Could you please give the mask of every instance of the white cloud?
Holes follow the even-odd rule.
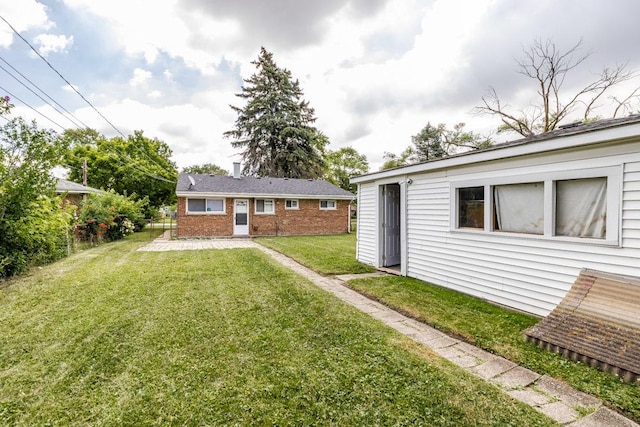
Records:
[[[58,53],[66,51],[73,43],[74,39],[73,36],[58,35],[48,34],[41,34],[35,37],[34,41],[38,50],[40,54],[46,57],[50,53]]]
[[[129,80],[129,84],[132,86],[139,86],[145,84],[148,80],[152,78],[152,74],[150,71],[141,69],[142,68],[136,68],[133,73],[133,77]]]
[[[74,23],[74,47],[65,58],[64,69],[73,71],[71,82],[79,81],[102,112],[125,131],[140,129],[169,143],[179,165],[212,162],[228,168],[235,151],[221,134],[233,127],[236,115],[228,106],[243,104],[236,96],[244,79],[256,72],[253,64],[262,45],[273,53],[278,66],[289,69],[300,82],[306,98],[316,110],[316,126],[329,136],[333,150],[350,144],[368,156],[374,170],[381,164],[384,151],[400,152],[427,122],[451,125],[462,121],[477,132],[486,133],[497,124],[494,119],[469,114],[489,85],[494,85],[505,98],[516,105],[526,106],[534,88],[514,71],[514,60],[534,37],[555,37],[562,47],[576,42],[579,34],[584,36],[586,50],[594,46],[597,61],[578,76],[578,84],[602,66],[630,61],[632,67],[640,66],[635,18],[640,12],[638,0],[619,0],[616,8],[605,8],[596,0],[560,4],[551,0],[523,0],[517,4],[507,0],[329,0],[318,2],[247,0],[239,3],[220,0],[113,0],[107,1],[63,0],[50,9],[33,0],[0,0],[0,7],[23,31],[47,31],[53,24]],[[114,133],[91,109],[81,108],[83,116],[106,134]],[[86,48],[95,40],[99,41],[101,55],[86,61]],[[0,47],[7,46],[12,35],[0,27]],[[81,24],[90,20],[90,31]]]
[[[48,30],[54,25],[47,17],[47,6],[34,0],[0,0],[0,15],[10,23],[14,27],[16,31],[21,32],[33,29]],[[15,39],[15,33],[3,20],[0,24],[0,48],[10,46]]]

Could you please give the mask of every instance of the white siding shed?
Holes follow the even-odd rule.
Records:
[[[606,120],[567,128],[530,138],[429,162],[352,178],[359,185],[358,204],[357,256],[360,261],[375,266],[395,269],[398,273],[473,295],[520,310],[543,316],[547,314],[561,301],[582,269],[586,268],[617,274],[640,277],[640,116]],[[400,187],[398,206],[400,222],[399,254],[390,254],[390,233],[388,194],[386,189],[392,185]],[[398,257],[401,263],[391,266],[384,262]]]

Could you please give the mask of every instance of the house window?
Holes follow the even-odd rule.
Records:
[[[255,202],[255,213],[258,214],[273,214],[274,212],[274,200],[272,199],[256,199]]]
[[[323,210],[335,210],[337,205],[335,200],[320,200],[320,209]]]
[[[620,203],[622,180],[622,167],[613,165],[607,167],[547,172],[514,177],[504,176],[463,182],[453,182],[451,186],[451,198],[452,202],[450,214],[451,229],[460,231],[471,230],[487,233],[509,233],[526,235],[532,238],[541,238],[595,244],[620,245]],[[487,224],[485,218],[491,218],[491,223]]]
[[[531,234],[544,234],[544,182],[537,182],[533,183],[529,183],[502,185],[493,186],[493,206],[494,230],[498,231]]]
[[[297,199],[286,199],[285,202],[285,209],[290,210],[295,210],[299,209],[299,203]]]
[[[193,199],[189,198],[191,199],[187,199],[187,213],[210,213],[214,214],[219,213],[225,213],[225,199],[222,198],[218,199]]]
[[[467,187],[458,189],[458,228],[484,228],[484,187]]]
[[[607,178],[591,178],[587,179],[561,180],[555,183],[556,210],[555,235],[562,236],[604,239],[606,235],[607,195]]]

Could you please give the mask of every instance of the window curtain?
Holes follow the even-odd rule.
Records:
[[[607,178],[597,178],[557,181],[556,186],[556,235],[563,236],[604,239],[606,235]]]
[[[544,234],[544,182],[503,185],[494,187],[494,208],[496,223],[496,230],[508,232],[513,232],[533,234]]]
[[[205,199],[188,199],[187,203],[188,211],[191,212],[204,212],[205,210]]]

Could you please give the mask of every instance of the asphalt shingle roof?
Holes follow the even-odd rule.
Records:
[[[63,179],[59,179],[56,188],[56,193],[75,193],[79,194],[96,193],[100,193],[100,190],[77,183]]]
[[[176,190],[177,193],[193,192],[194,194],[201,193],[228,195],[255,195],[292,197],[290,196],[309,197],[347,199],[352,199],[356,196],[351,193],[326,181],[320,180],[292,179],[286,178],[252,177],[242,176],[237,179],[231,176],[224,176],[200,174],[179,174]],[[190,184],[189,175],[193,178],[195,185]]]

